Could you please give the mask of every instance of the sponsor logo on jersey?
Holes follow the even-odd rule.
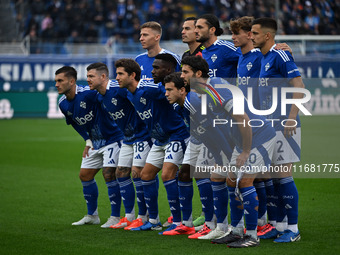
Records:
[[[140,67],[142,72],[144,69],[142,64]]]
[[[138,114],[142,121],[143,120],[147,119],[152,118],[152,116],[151,109],[150,109],[146,111],[145,111],[141,113],[142,112],[137,111]]]
[[[72,115],[72,113],[68,111],[67,110],[67,115],[70,116]]]
[[[85,125],[87,122],[92,120],[94,116],[93,113],[93,111],[90,112],[83,117],[76,117],[75,120],[78,125]]]
[[[110,116],[115,120],[123,118],[125,115],[123,111],[123,109],[121,109],[121,110],[114,113],[109,112]]]
[[[214,62],[215,62],[217,58],[216,54],[214,54],[211,56],[211,60]]]
[[[86,109],[86,102],[82,101],[80,103],[80,107]]]
[[[113,103],[116,107],[117,105],[117,99],[116,98],[112,98],[111,103],[112,101],[112,105]]]
[[[138,155],[136,155],[134,159],[141,159],[141,157],[139,153]]]
[[[250,62],[246,65],[248,72],[252,67],[253,66],[251,62]]]

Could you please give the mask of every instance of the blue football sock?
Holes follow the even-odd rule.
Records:
[[[179,197],[181,209],[183,216],[183,221],[187,221],[191,218],[192,214],[192,207],[193,189],[193,185],[192,181],[188,182],[183,182],[179,181],[178,183],[179,189]]]
[[[202,209],[204,213],[205,219],[207,221],[211,221],[213,218],[214,212],[213,193],[210,180],[209,178],[204,178],[206,179],[201,179],[196,181],[199,191],[200,195],[200,199],[202,204]]]
[[[142,180],[142,183],[144,192],[144,196],[147,209],[149,213],[149,218],[155,220],[159,219],[158,218],[158,187],[156,179],[158,179],[158,175],[155,179],[148,181],[146,181]]]
[[[282,195],[282,199],[286,210],[288,221],[288,225],[293,225],[298,223],[298,200],[299,198],[298,193],[293,177],[288,177],[280,179],[280,194]]]
[[[134,213],[135,197],[135,190],[132,181],[130,177],[125,177],[121,178],[118,178],[119,188],[120,186],[120,192],[123,202],[125,209],[125,213],[128,214]]]
[[[121,198],[119,186],[118,182],[116,180],[112,180],[114,181],[106,182],[106,184],[108,188],[108,193],[111,206],[111,216],[119,217],[120,216],[121,202]]]
[[[259,182],[254,182],[254,187],[255,187],[258,198],[259,204],[258,215],[258,219],[262,219],[262,218],[265,214],[267,210],[266,196],[266,192],[265,185],[263,181]]]
[[[146,215],[147,211],[147,210],[144,197],[144,192],[142,182],[143,181],[139,178],[134,178],[133,181],[135,185],[136,191],[137,202],[139,213],[138,211],[138,215],[142,216]]]
[[[179,192],[178,185],[176,179],[174,179],[167,181],[163,182],[164,185],[167,192],[167,196],[171,213],[173,217],[173,222],[176,223],[180,223],[181,221],[181,211],[179,199]]]
[[[231,225],[235,228],[238,226],[243,217],[244,212],[243,207],[243,205],[239,198],[236,197],[235,192],[235,187],[228,187],[230,202],[230,209]]]
[[[98,192],[98,188],[95,179],[93,179],[89,181],[83,181],[81,182],[83,187],[83,194],[86,201],[88,214],[91,215],[97,214],[97,210]]]
[[[228,192],[227,187],[225,182],[213,182],[212,180],[211,184],[213,192],[213,196],[215,213],[217,219],[217,223],[226,223],[227,219],[228,205]]]
[[[259,203],[257,196],[256,190],[254,186],[244,188],[240,188],[240,194],[241,192],[243,198],[244,212],[246,225],[247,231],[250,230],[256,230],[257,226],[258,216],[258,210],[257,210]]]
[[[283,194],[280,192],[282,192],[280,186],[280,181],[279,179],[275,179],[273,182],[274,184],[274,190],[275,194],[277,197],[277,223],[279,223],[283,222],[285,217],[286,217],[286,210],[284,202],[282,198]]]
[[[277,194],[275,194],[275,191],[273,181],[274,180],[270,179],[263,182],[265,183],[266,195],[266,200],[268,221],[271,222],[275,222],[276,224],[277,216],[277,205],[278,201]]]

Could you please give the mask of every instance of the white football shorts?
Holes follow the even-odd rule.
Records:
[[[276,131],[276,138],[272,162],[275,165],[279,165],[289,163],[299,162],[300,160],[301,148],[301,127],[297,128],[296,127],[296,132],[293,136],[288,138],[284,136],[283,131]]]
[[[85,158],[82,158],[81,168],[95,169],[99,169],[103,167],[116,167],[118,166],[118,162],[120,149],[122,143],[121,142],[116,142],[103,147],[97,150],[91,149],[89,151],[89,156]]]
[[[119,159],[119,163],[118,165],[122,167],[127,167],[131,168],[133,166],[140,167],[144,167],[147,157],[152,145],[152,142],[145,141],[142,141],[131,144],[123,144],[120,150]]]
[[[147,163],[151,164],[159,168],[162,168],[163,164],[163,163],[168,162],[172,163],[178,166],[179,167],[182,163],[185,150],[188,143],[189,139],[185,139],[187,140],[177,141],[172,141],[165,145],[159,146],[158,146],[154,144],[153,145],[148,155],[146,162]]]

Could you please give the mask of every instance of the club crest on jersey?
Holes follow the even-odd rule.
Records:
[[[216,54],[214,54],[211,56],[211,60],[214,62],[215,62],[217,58]]]
[[[112,101],[112,105],[113,103],[116,107],[117,105],[117,99],[113,98],[112,97],[111,103]]]
[[[265,66],[265,71],[268,71],[269,67],[270,69],[270,64],[268,62]]]
[[[213,106],[210,102],[208,105],[208,106],[211,111],[213,111]]]
[[[80,107],[86,109],[86,103],[83,101],[80,102]]]
[[[140,102],[144,104],[145,106],[146,104],[146,99],[142,97],[140,98]]]
[[[252,67],[253,66],[251,62],[250,62],[246,65],[248,72]]]

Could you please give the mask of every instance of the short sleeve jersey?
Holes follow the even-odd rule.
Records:
[[[275,121],[275,130],[283,130],[284,128],[281,124],[282,120],[288,119],[289,114],[290,112],[291,106],[289,103],[286,108],[286,113],[284,116],[281,112],[281,89],[285,87],[290,87],[289,81],[293,78],[301,76],[292,56],[288,51],[278,50],[275,49],[275,44],[269,51],[269,52],[264,55],[261,62],[261,68],[259,82],[259,92],[260,106],[261,110],[265,110],[270,109],[274,100],[273,95],[272,88],[278,88],[277,99],[277,106],[275,111],[271,114],[266,116],[268,120],[269,119],[278,119],[281,121]],[[297,118],[297,127],[301,126],[300,125],[300,120],[298,115]],[[292,93],[288,93],[286,98],[292,98]]]
[[[209,77],[221,77],[225,79],[232,84],[235,84],[235,80],[237,76],[237,66],[239,58],[242,52],[238,49],[230,42],[222,40],[216,40],[210,47],[206,48],[202,51],[202,57],[208,62],[209,68]]]
[[[237,71],[237,81],[236,85],[241,89],[245,97],[248,98],[248,88],[252,88],[252,93],[253,105],[256,109],[260,109],[259,104],[258,83],[258,79],[260,74],[261,66],[261,62],[263,55],[259,49],[253,49],[245,54],[241,54],[238,62]]]

